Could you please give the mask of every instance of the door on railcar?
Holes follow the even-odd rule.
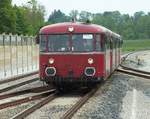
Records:
[[[112,68],[114,71],[115,67],[115,38],[113,36],[112,43],[112,48],[113,46],[112,51]]]
[[[118,66],[120,62],[119,57],[120,59],[119,55],[120,57],[119,45],[120,39],[118,38],[116,38],[116,66]]]
[[[105,36],[105,65],[106,77],[108,77],[110,73],[110,41],[109,36]]]
[[[120,45],[120,40],[121,39],[117,38],[117,67],[120,63],[120,47],[119,49]]]
[[[118,57],[117,48],[117,44],[118,42],[116,37],[115,40],[115,68],[117,67],[118,61]]]
[[[118,61],[120,65],[121,61],[121,50],[122,44],[123,42],[121,38],[119,38],[118,51],[119,49],[118,53],[119,52],[118,60],[120,61]]]
[[[116,48],[115,57],[115,69],[118,65],[118,39],[116,38],[115,42],[116,40],[115,45],[115,50]]]
[[[112,65],[113,67],[113,45],[112,36],[110,39],[110,72],[114,71],[113,70]]]

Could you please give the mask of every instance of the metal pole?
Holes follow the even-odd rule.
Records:
[[[23,62],[23,57],[24,59],[23,54],[23,36],[21,34],[20,38],[21,36],[21,43],[22,53],[21,51],[22,55],[22,74],[24,71],[23,65],[24,67]]]
[[[10,46],[10,63],[11,73],[11,77],[13,75],[12,68],[12,34],[9,34]]]
[[[33,44],[34,48],[34,67],[36,70],[36,52],[37,48],[36,50],[35,40],[33,38],[34,42],[34,46]]]
[[[3,43],[4,55],[4,78],[6,75],[6,70],[5,63],[6,65],[5,60],[5,32],[3,35]]]
[[[15,36],[16,48],[16,64],[17,74],[18,76],[18,42],[17,35]]]
[[[31,58],[32,70],[33,72],[33,38],[31,37],[30,36],[31,40]]]
[[[33,59],[34,63],[34,70],[36,68],[35,64],[36,65],[35,52],[36,51],[35,47],[34,38],[33,40],[33,52],[34,50],[33,54],[34,60]]]
[[[36,62],[37,60],[36,64],[37,62],[36,67],[37,69],[38,65],[38,50],[36,50],[36,59],[37,57]],[[38,49],[38,46],[35,41],[36,48]]]
[[[26,42],[27,54],[27,72],[29,70],[28,63],[28,37],[26,35]]]

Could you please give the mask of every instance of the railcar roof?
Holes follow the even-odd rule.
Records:
[[[63,22],[65,23],[60,23],[48,25],[43,27],[42,29],[41,27],[40,34],[56,34],[71,33],[68,30],[69,27],[73,27],[74,29],[73,33],[106,33],[113,34],[119,36],[118,34],[114,33],[110,30],[102,26],[94,24],[83,23],[79,22]]]

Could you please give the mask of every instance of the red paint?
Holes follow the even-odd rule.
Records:
[[[46,77],[45,72],[46,65],[48,67],[55,67],[56,69],[57,75],[61,76],[62,77],[67,77],[68,75],[68,71],[72,70],[74,73],[74,77],[76,78],[80,78],[84,73],[84,69],[87,67],[95,67],[96,71],[95,76],[93,77],[104,76],[104,55],[102,54],[62,54],[54,54],[46,55],[42,54],[44,55],[40,55],[40,76],[42,77]],[[53,65],[48,63],[50,58],[53,58],[55,60]],[[88,58],[92,58],[94,61],[94,63],[92,64],[88,64]]]
[[[58,53],[52,52],[54,53],[48,52],[41,54],[40,55],[40,65],[39,63],[40,69],[40,76],[41,78],[45,78],[46,76],[45,71],[46,67],[55,67],[57,72],[56,75],[58,75],[61,77],[66,78],[68,77],[68,73],[69,71],[73,71],[73,77],[81,79],[80,78],[84,73],[85,68],[88,67],[95,67],[96,71],[94,77],[102,77],[106,78],[110,74],[112,70],[108,72],[110,73],[108,75],[106,72],[106,59],[105,52],[107,51],[99,52],[94,52],[96,51],[90,52],[74,53],[70,51],[69,53]],[[105,28],[99,25],[90,24],[80,23],[73,23],[69,22],[71,23],[61,23],[50,25],[44,27],[40,30],[40,34],[66,34],[66,33],[70,35],[71,38],[71,33],[72,34],[79,33],[93,33],[95,38],[95,34],[100,34],[101,36],[101,46],[105,46],[105,36],[108,37],[109,40],[110,36],[109,37],[107,36],[108,34],[111,35],[112,39],[114,37],[120,37],[120,36]],[[109,70],[112,69],[113,63],[117,62],[117,60],[116,59],[121,56],[117,56],[116,55],[115,51],[113,54],[112,49],[110,49],[110,51],[106,54],[109,55],[109,59],[107,59],[110,64],[109,69]],[[88,64],[88,58],[92,58],[94,61],[94,63],[92,64]],[[53,64],[49,64],[49,59],[52,58],[55,60]],[[69,32],[68,29],[69,27],[73,27],[74,29],[74,31],[73,32]],[[96,41],[94,39],[93,47],[96,48],[95,43],[96,45]],[[69,43],[70,46],[72,46],[72,42],[70,37]],[[120,55],[120,51],[118,51],[119,53],[116,54]]]
[[[85,24],[77,23],[73,23],[69,22],[71,23],[62,23],[50,25],[44,27],[40,30],[40,34],[55,34],[60,33],[58,34],[62,33],[60,34],[66,33],[70,33],[68,30],[69,27],[73,27],[74,29],[75,30],[71,33],[101,33],[105,32],[105,29],[102,27],[98,25],[88,24],[89,25]]]
[[[112,51],[111,49],[110,51],[110,71],[112,71],[113,62]]]

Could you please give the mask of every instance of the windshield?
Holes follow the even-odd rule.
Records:
[[[41,35],[40,38],[40,51],[43,52],[68,52],[72,51],[73,52],[83,52],[98,51],[102,51],[102,46],[100,34],[95,34],[95,38],[93,34],[72,34],[70,37],[69,34],[56,34],[54,35]]]
[[[46,52],[46,36],[44,35],[40,35],[40,52]]]
[[[69,51],[69,35],[49,35],[48,38],[48,51],[50,52],[65,51]]]
[[[91,34],[74,34],[76,35],[72,35],[72,50],[75,51],[80,51],[78,52],[85,51],[93,51],[93,35]]]

